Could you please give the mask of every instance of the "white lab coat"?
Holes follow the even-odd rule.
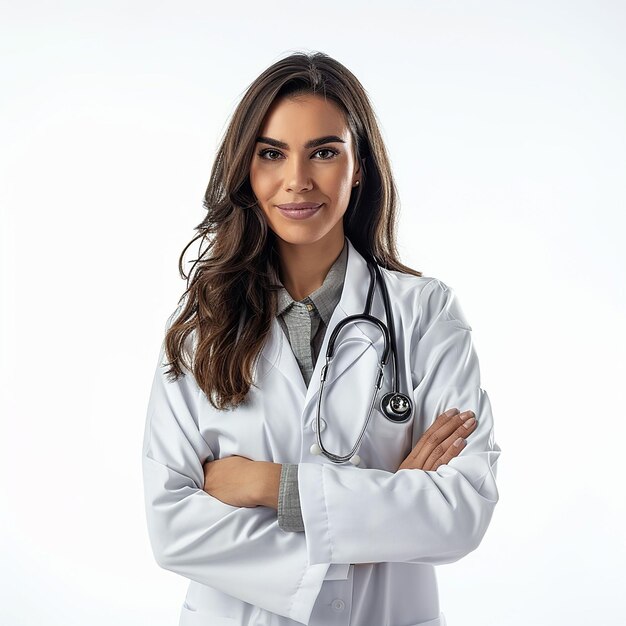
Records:
[[[251,387],[248,404],[230,412],[214,410],[190,373],[172,384],[164,376],[166,358],[161,348],[149,400],[142,457],[148,533],[157,565],[191,580],[180,616],[180,626],[298,626],[443,626],[447,623],[440,609],[434,565],[456,561],[479,546],[498,500],[496,469],[500,448],[494,441],[492,410],[487,394],[481,387],[479,365],[470,328],[453,290],[437,278],[413,276],[381,268],[390,294],[399,356],[400,389],[414,399],[413,417],[405,424],[390,423],[376,407],[358,451],[361,463],[338,465],[311,451],[320,377],[330,334],[341,318],[363,312],[370,275],[365,261],[348,239],[348,261],[341,299],[332,316],[308,389],[287,339],[276,318],[255,370],[256,387]],[[338,336],[338,346],[323,392],[323,445],[338,454],[346,454],[355,443],[369,406],[383,341],[380,330],[366,322],[348,325]],[[203,491],[203,462],[233,455],[280,463],[299,463],[299,489],[305,532],[286,532],[278,527],[276,510],[268,507],[232,507]],[[459,456],[434,471],[396,469],[438,414],[451,407],[474,411],[479,424]],[[385,322],[382,298],[377,287],[372,313]],[[380,394],[392,389],[391,366],[387,365]]]

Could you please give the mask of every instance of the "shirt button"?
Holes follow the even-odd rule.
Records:
[[[317,432],[317,422],[315,418],[314,417],[311,427],[314,432]],[[324,419],[320,417],[321,431],[324,431],[326,427],[326,423]]]
[[[331,605],[333,609],[337,611],[341,611],[344,609],[345,605],[344,601],[338,598],[334,600],[333,601]]]

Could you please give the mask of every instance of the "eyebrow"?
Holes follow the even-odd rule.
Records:
[[[345,140],[335,135],[329,135],[307,141],[304,145],[304,148],[311,148],[328,143],[336,142],[345,143]],[[262,143],[265,143],[281,149],[290,149],[287,143],[265,136],[258,136],[255,141]]]

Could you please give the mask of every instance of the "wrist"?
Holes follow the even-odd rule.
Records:
[[[258,499],[258,505],[269,507],[278,510],[278,500],[280,480],[282,464],[271,462],[262,462],[261,469],[260,493]]]

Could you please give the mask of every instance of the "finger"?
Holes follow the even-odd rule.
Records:
[[[440,426],[431,433],[427,431],[418,442],[415,448],[415,455],[413,459],[417,466],[423,468],[425,461],[434,453],[437,459],[446,451],[441,443],[459,428],[463,426],[464,421],[474,415],[472,411],[466,411],[450,417]]]
[[[463,450],[466,445],[466,440],[460,437],[455,440],[455,441],[438,461],[437,460],[431,469],[434,471],[437,470],[440,465],[446,464],[453,458],[457,456]]]
[[[454,407],[447,410],[439,415],[425,432],[424,435],[433,433],[443,425],[447,423],[454,417],[460,414],[459,408]]]
[[[438,416],[430,426],[422,435],[416,445],[406,458],[408,459],[415,459],[422,447],[426,443],[427,439],[439,430],[443,425],[450,423],[451,420],[460,413],[458,408],[450,408]]]
[[[443,456],[453,443],[460,437],[465,438],[475,427],[475,419],[473,411],[468,410],[456,416],[446,425],[445,430],[443,427],[428,439],[437,445],[428,447],[428,443],[422,450],[417,459],[423,469],[430,469],[436,460]],[[454,430],[450,430],[451,426],[455,426]]]
[[[445,439],[442,441],[441,445],[434,449],[425,461],[423,465],[423,469],[430,470],[435,464],[453,445],[458,438],[466,438],[476,429],[477,425],[475,418],[471,417],[463,421],[463,425],[458,428]],[[456,456],[461,450],[457,450],[452,456]]]

